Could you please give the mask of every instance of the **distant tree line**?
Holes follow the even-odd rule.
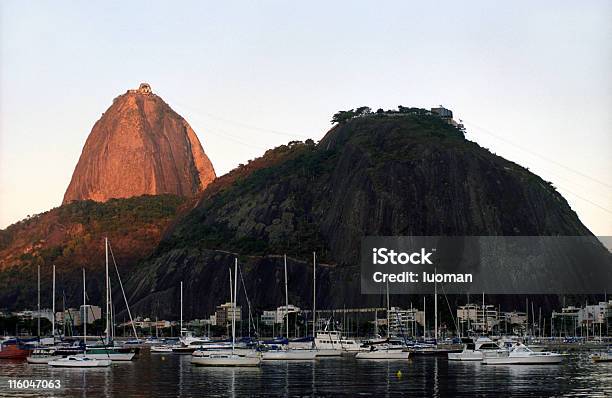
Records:
[[[430,114],[430,111],[421,108],[411,107],[406,107],[399,105],[397,109],[386,110],[379,108],[376,112],[372,112],[371,108],[367,106],[362,106],[357,108],[344,111],[340,111],[333,115],[331,122],[335,124],[344,123],[354,118],[370,115],[378,115],[401,114],[407,114],[426,115]]]

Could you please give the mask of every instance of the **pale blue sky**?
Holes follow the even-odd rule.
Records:
[[[452,109],[468,128],[468,138],[554,182],[593,233],[612,236],[612,23],[612,2],[608,1],[468,2],[273,2],[100,2],[98,7],[83,1],[1,1],[0,10],[0,227],[59,205],[90,129],[116,96],[145,81],[193,126],[219,175],[275,146],[304,137],[320,139],[328,128],[331,115],[338,110],[364,105],[394,109],[397,105],[427,107],[442,104]]]

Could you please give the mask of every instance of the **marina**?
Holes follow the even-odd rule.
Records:
[[[70,369],[28,365],[26,361],[4,361],[0,367],[0,383],[5,386],[11,378],[61,380],[61,388],[53,390],[37,390],[37,396],[148,396],[161,395],[184,396],[201,395],[204,390],[210,395],[237,396],[336,395],[353,395],[359,392],[374,396],[387,395],[399,395],[471,397],[475,394],[502,397],[573,395],[593,397],[612,395],[612,363],[594,363],[586,350],[571,354],[559,365],[488,366],[478,362],[449,361],[442,357],[419,356],[404,360],[359,360],[349,356],[310,361],[263,361],[259,367],[203,367],[191,365],[191,356],[170,354],[152,355],[144,349],[137,360],[128,362],[113,362],[109,367],[86,369]]]

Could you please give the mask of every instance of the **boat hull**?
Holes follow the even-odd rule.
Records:
[[[502,357],[484,358],[482,362],[488,365],[518,365],[541,364],[560,364],[563,360],[563,355],[532,355],[534,356],[518,357]]]
[[[107,367],[111,365],[111,361],[107,359],[103,360],[97,359],[77,360],[71,359],[68,357],[49,361],[48,365],[53,367],[70,368],[94,368]]]
[[[482,361],[483,357],[482,353],[476,352],[462,352],[458,353],[448,353],[448,360],[451,361]]]
[[[394,350],[382,350],[378,351],[379,350],[375,351],[360,352],[355,355],[355,359],[394,359],[401,360],[409,358],[410,353],[406,351]]]
[[[88,351],[87,356],[93,359],[100,360],[123,361],[130,361],[134,359],[135,353],[90,353]]]
[[[212,356],[192,357],[191,363],[197,366],[218,367],[255,367],[260,365],[261,359],[257,356],[252,357],[246,356],[236,356],[238,355],[226,357]]]
[[[317,357],[317,352],[312,350],[284,350],[282,351],[268,351],[262,353],[262,360],[267,360],[265,361],[274,360],[313,360]]]
[[[40,357],[34,357],[30,356],[26,358],[26,359],[29,364],[48,364],[50,361],[55,360],[61,358],[56,356]]]
[[[342,350],[336,349],[316,349],[316,357],[338,357],[342,356],[343,352]]]
[[[32,350],[26,349],[14,344],[9,345],[3,345],[0,351],[0,359],[26,359]]]
[[[173,348],[171,347],[165,347],[155,346],[151,346],[150,351],[152,353],[171,353],[173,352]]]
[[[256,355],[256,351],[252,349],[248,348],[236,348],[233,350],[230,348],[224,348],[220,349],[197,350],[192,353],[192,356],[197,357],[204,357],[212,355],[230,355],[232,354],[240,356],[252,356]]]

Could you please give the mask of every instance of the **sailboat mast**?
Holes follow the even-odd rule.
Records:
[[[316,252],[313,252],[313,337],[316,337]]]
[[[87,326],[87,321],[86,300],[86,293],[85,274],[85,270],[83,267],[83,310],[84,316],[82,320],[84,329],[83,334],[84,343],[85,351],[86,353],[86,346]]]
[[[108,252],[108,239],[109,238],[105,237],[105,266],[106,288],[106,312],[105,310],[106,316],[106,341],[109,345],[111,340],[110,335],[110,329],[109,331],[110,324],[109,320],[110,314],[110,310],[109,287],[109,283]]]
[[[67,336],[66,335],[66,321],[65,316],[66,318],[65,303],[65,293],[66,292],[62,291],[62,305],[63,323],[62,321],[63,337]]]
[[[55,279],[55,265],[53,265],[52,268],[53,272],[52,285],[52,294],[53,298],[52,303],[52,337],[55,338],[55,320],[56,322],[55,313],[55,290],[56,286]]]
[[[37,335],[40,340],[40,291],[40,265],[38,265],[37,270],[37,277],[38,293],[37,310],[38,314],[37,321]]]
[[[437,283],[434,278],[434,338],[437,345],[438,337],[438,321],[437,290]],[[437,272],[435,268],[434,269],[434,276],[435,278]]]
[[[285,284],[285,289],[286,305],[285,310],[286,308],[286,337],[289,338],[289,318],[288,297],[288,293],[287,272],[287,266],[286,253],[284,256],[284,264]]]
[[[183,281],[181,281],[180,284],[180,328],[179,335],[182,336],[183,330]]]
[[[108,340],[109,343],[114,340],[114,322],[113,318],[114,314],[112,299],[112,294],[109,294],[109,316],[110,322],[106,328],[110,330],[109,331],[110,340]],[[112,292],[112,288],[110,278],[107,281],[107,283],[109,288],[109,292]]]
[[[386,287],[386,296],[387,312],[386,310],[387,318],[387,338],[391,337],[390,336],[390,313],[389,315],[390,310],[389,295],[389,287],[388,282],[387,280]]]
[[[236,305],[235,301],[236,295],[236,291],[237,285],[236,287],[237,276],[236,278],[237,270],[237,257],[235,260],[235,267],[233,285],[233,292],[232,289],[232,274],[230,268],[230,293],[232,304],[231,308],[232,310],[231,316],[232,318],[232,356],[235,351],[235,321]]]
[[[423,337],[426,338],[427,327],[426,320],[426,296],[424,296],[423,303],[423,326],[424,328]]]

